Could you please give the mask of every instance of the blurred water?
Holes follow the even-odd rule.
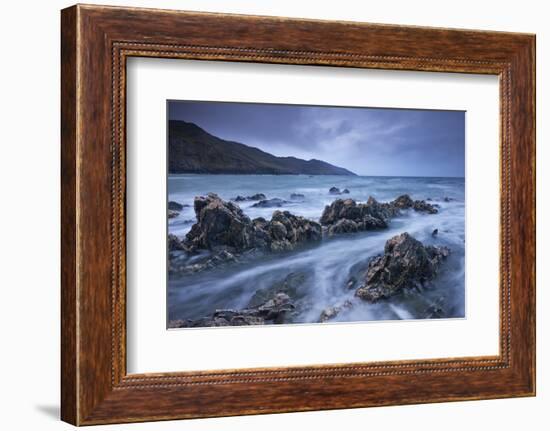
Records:
[[[329,187],[347,188],[351,192],[340,197],[366,201],[370,195],[382,202],[392,200],[402,194],[408,194],[414,199],[431,199],[440,206],[439,214],[429,215],[406,210],[401,217],[392,220],[387,230],[346,235],[324,240],[321,244],[286,254],[277,254],[256,260],[252,263],[190,275],[182,278],[170,277],[168,285],[168,305],[169,319],[194,319],[208,315],[218,308],[245,308],[256,290],[269,287],[283,280],[289,273],[298,273],[306,278],[300,289],[297,304],[300,312],[295,321],[299,323],[316,323],[323,308],[340,305],[347,300],[353,301],[353,307],[340,313],[334,321],[353,321],[409,319],[423,318],[431,304],[443,304],[444,314],[439,317],[464,317],[464,247],[465,237],[464,214],[464,178],[433,178],[387,177],[233,175],[171,175],[168,180],[169,199],[187,205],[178,217],[169,220],[169,232],[181,237],[185,235],[195,221],[192,205],[195,196],[215,192],[226,201],[238,195],[248,196],[257,193],[263,193],[269,198],[278,198],[290,201],[280,209],[318,221],[324,208],[338,197],[328,193]],[[401,296],[374,304],[370,304],[354,298],[354,290],[346,287],[351,274],[361,274],[369,258],[382,252],[386,239],[405,231],[424,243],[448,246],[452,252],[432,286],[420,295]],[[251,219],[260,216],[270,219],[274,208],[252,208],[253,202],[238,202],[240,206]],[[290,193],[304,194],[303,201],[291,201]],[[431,234],[436,227],[440,233],[434,238]]]

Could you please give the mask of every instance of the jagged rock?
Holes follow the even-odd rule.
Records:
[[[289,316],[295,308],[287,294],[283,293],[278,293],[265,302],[255,307],[241,310],[226,309],[216,310],[212,315],[194,320],[173,320],[169,322],[169,328],[196,327],[231,326],[254,325],[261,325],[267,323],[273,323],[278,324],[287,323]]]
[[[342,193],[341,192],[339,188],[332,186],[329,190],[329,194],[334,194],[338,195]]]
[[[325,308],[321,313],[319,319],[319,323],[323,323],[333,319],[344,310],[353,308],[353,303],[347,299],[342,305],[338,306],[334,306]]]
[[[394,200],[392,203],[399,209],[407,209],[411,208],[419,212],[426,212],[432,214],[438,213],[437,206],[430,204],[423,200],[413,200],[407,195],[402,195]]]
[[[454,200],[453,198],[448,197],[444,197],[444,202],[450,202]]]
[[[177,211],[172,210],[168,210],[168,215],[167,213],[168,219],[171,219],[176,217],[179,216],[180,213]]]
[[[283,206],[283,205],[288,203],[288,202],[282,199],[278,198],[274,198],[270,199],[264,199],[252,205],[252,207],[259,208],[274,208]]]
[[[435,277],[443,260],[449,255],[450,251],[447,247],[425,246],[406,232],[387,240],[385,245],[384,254],[373,258],[369,263],[363,285],[357,289],[355,295],[370,302],[375,302],[381,299],[390,297],[404,290],[421,286]]]
[[[257,201],[264,200],[266,199],[266,195],[262,193],[258,193],[253,195],[244,197],[244,196],[239,195],[233,199],[233,200],[237,202],[246,201]]]
[[[262,218],[250,220],[235,203],[224,201],[214,194],[210,194],[205,197],[196,197],[194,204],[197,220],[186,237],[185,244],[189,250],[205,249],[210,250],[220,246],[231,247],[238,253],[253,249],[277,251],[292,250],[301,242],[322,240],[322,230],[319,223],[294,215],[287,211],[275,211],[270,222]]]
[[[385,219],[386,213],[375,207],[380,205],[374,200],[365,204],[357,204],[353,199],[337,199],[330,205],[326,206],[320,219],[321,224],[328,227],[328,234],[330,235],[368,230],[387,228],[387,223]]]
[[[322,240],[322,232],[321,225],[317,222],[306,219],[300,216],[296,216],[287,211],[277,211],[273,213],[272,218],[268,225],[268,230],[271,240],[270,248],[272,251],[291,250],[295,248],[298,243],[309,242],[316,242]]]
[[[400,211],[412,208],[417,211],[421,211],[431,213],[437,213],[435,206],[428,204],[424,201],[414,201],[407,195],[402,195],[393,201],[386,203],[381,203],[371,196],[366,203],[358,203],[352,199],[338,199],[326,206],[320,219],[321,224],[328,227],[327,231],[329,235],[344,233],[387,228],[389,219],[399,215]]]
[[[328,230],[328,235],[330,236],[338,234],[349,233],[354,233],[359,230],[358,223],[354,221],[347,219],[340,219],[330,226]]]
[[[348,194],[351,192],[346,188],[340,193],[344,194]]]
[[[239,260],[233,249],[226,247],[218,247],[212,251],[204,252],[198,255],[188,254],[183,255],[174,253],[170,254],[169,267],[169,272],[171,273],[188,274],[201,272],[208,269],[212,269],[223,265],[237,263]]]
[[[436,237],[438,234],[438,230],[437,228],[433,230],[431,235],[433,236],[431,237]]]
[[[445,297],[439,297],[425,309],[422,315],[422,318],[429,319],[438,318],[442,318],[447,316],[447,312],[445,308]]]
[[[293,193],[290,195],[290,199],[293,200],[301,200],[305,199],[305,195],[298,193]]]
[[[264,303],[278,293],[284,293],[290,297],[293,300],[300,296],[299,290],[301,286],[303,286],[307,279],[307,275],[302,272],[291,272],[284,279],[280,280],[269,287],[258,289],[251,298],[247,306],[249,308],[256,307]]]
[[[233,203],[224,201],[217,195],[213,193],[209,193],[206,197],[196,197],[194,203],[195,212],[197,219],[197,223],[193,225],[186,237],[186,242],[190,244],[193,248],[206,249],[211,249],[217,246],[229,246],[234,248],[239,251],[250,249],[256,247],[256,230],[249,217],[245,215],[239,207]]]
[[[168,234],[168,250],[171,251],[182,251],[186,250],[186,248],[183,243],[177,236],[172,234]]]
[[[175,201],[169,201],[168,204],[168,210],[179,211],[183,210],[184,206],[184,205]]]

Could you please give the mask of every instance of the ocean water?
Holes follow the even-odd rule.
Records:
[[[248,263],[180,277],[170,276],[168,283],[168,319],[195,319],[212,314],[216,309],[229,308],[244,309],[256,291],[282,281],[290,274],[299,274],[305,279],[299,289],[299,297],[296,302],[299,312],[294,323],[316,323],[323,309],[341,305],[347,300],[352,301],[354,307],[342,311],[332,322],[414,319],[424,318],[431,307],[436,306],[443,310],[439,317],[456,318],[465,317],[465,189],[464,178],[374,177],[283,175],[197,175],[184,174],[168,176],[168,199],[187,205],[177,218],[168,220],[168,231],[180,237],[184,237],[195,221],[193,198],[213,191],[226,201],[234,197],[263,193],[269,198],[280,198],[290,202],[279,209],[318,221],[325,206],[339,197],[328,193],[330,187],[347,188],[351,193],[340,196],[362,202],[372,196],[381,202],[390,201],[403,194],[408,194],[414,199],[431,199],[433,204],[439,204],[439,214],[430,215],[409,210],[390,221],[388,230],[343,235],[324,240],[319,244],[284,254],[269,255]],[[424,244],[443,245],[450,248],[451,254],[443,264],[437,278],[420,294],[394,296],[389,300],[371,304],[354,297],[355,289],[346,288],[351,275],[361,276],[371,257],[381,254],[387,239],[406,231]],[[237,203],[250,218],[261,217],[269,219],[276,208],[253,208],[254,201]],[[291,193],[304,194],[302,201],[291,201]],[[439,235],[432,237],[433,229],[438,229]]]

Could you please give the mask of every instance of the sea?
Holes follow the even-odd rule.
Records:
[[[282,254],[268,254],[253,261],[183,276],[170,275],[168,282],[168,319],[196,319],[210,315],[217,309],[244,309],[256,291],[283,282],[291,274],[302,274],[304,281],[300,287],[299,312],[292,323],[305,324],[318,323],[322,310],[352,302],[353,307],[345,307],[330,323],[366,321],[420,319],[434,316],[438,318],[465,318],[465,178],[445,177],[399,177],[300,175],[219,175],[181,174],[168,177],[168,199],[187,205],[178,217],[168,220],[168,232],[183,238],[196,220],[193,208],[194,197],[213,192],[225,200],[262,193],[269,199],[278,198],[288,201],[280,210],[318,221],[325,207],[339,197],[364,202],[371,196],[381,202],[390,201],[403,194],[408,194],[414,199],[429,200],[440,207],[438,214],[431,215],[408,210],[390,221],[388,229],[335,236],[313,246]],[[355,288],[349,288],[350,274],[360,275],[372,257],[383,253],[385,242],[392,237],[406,231],[424,244],[448,246],[451,252],[436,278],[423,291],[408,295],[401,295],[375,303],[368,303],[354,296]],[[253,208],[254,200],[237,203],[250,218],[263,217],[269,220],[276,208]],[[349,194],[335,196],[328,193],[331,187],[349,190]],[[303,199],[293,200],[289,197],[292,193],[304,195]],[[439,234],[431,235],[436,228]]]

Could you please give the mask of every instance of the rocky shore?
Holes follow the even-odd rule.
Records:
[[[287,211],[275,210],[270,220],[260,218],[250,219],[235,202],[224,200],[214,193],[194,198],[194,209],[196,222],[184,238],[168,235],[169,270],[172,277],[237,264],[250,264],[257,257],[268,253],[287,252],[303,247],[309,247],[338,235],[366,231],[387,229],[392,218],[408,210],[428,214],[437,214],[438,206],[422,200],[413,200],[407,195],[403,195],[390,202],[379,202],[371,197],[364,204],[351,199],[337,199],[325,207],[318,222],[294,215]],[[365,256],[365,264],[349,277],[348,281],[341,289],[352,290],[355,298],[326,308],[319,316],[318,322],[330,322],[344,311],[352,310],[357,301],[376,302],[386,300],[404,293],[421,294],[436,277],[451,250],[440,246],[425,245],[404,232],[389,239],[386,243],[382,254],[374,257]],[[304,273],[290,273],[283,279],[266,288],[257,289],[251,297],[247,306],[242,309],[219,309],[199,319],[169,321],[170,328],[191,327],[247,325],[291,323],[299,310],[303,293],[300,288],[306,283],[308,275]],[[441,306],[436,304],[427,308],[425,315],[436,317],[441,313]],[[256,195],[243,197],[237,201],[260,199],[265,196]]]

